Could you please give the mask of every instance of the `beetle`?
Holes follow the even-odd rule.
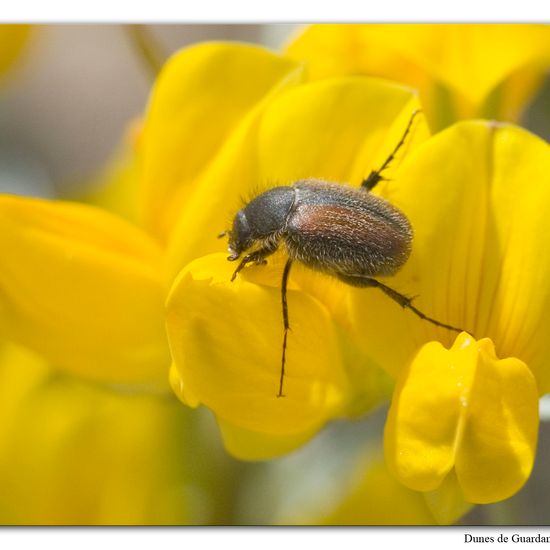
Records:
[[[463,330],[429,317],[412,305],[412,300],[380,282],[374,277],[395,275],[408,259],[412,248],[413,230],[405,214],[386,200],[369,192],[384,178],[382,174],[406,140],[418,111],[414,111],[399,142],[381,167],[372,171],[359,188],[315,179],[302,179],[288,186],[280,186],[267,190],[250,201],[235,215],[231,230],[221,233],[220,237],[229,234],[228,261],[236,261],[244,254],[230,281],[249,263],[266,264],[266,258],[284,245],[288,256],[282,275],[281,289],[283,324],[283,343],[278,397],[283,397],[287,339],[290,326],[287,301],[287,284],[292,264],[297,261],[314,270],[334,277],[347,284],[357,287],[376,287],[401,306],[410,310],[422,319],[458,333]]]

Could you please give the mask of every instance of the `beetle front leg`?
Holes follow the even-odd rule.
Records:
[[[276,248],[270,247],[266,247],[255,251],[243,257],[241,261],[231,277],[231,282],[233,282],[238,274],[247,264],[252,263],[261,264],[266,262],[265,258],[274,252],[275,252]],[[238,257],[229,256],[231,257],[227,258],[231,261],[238,259]]]

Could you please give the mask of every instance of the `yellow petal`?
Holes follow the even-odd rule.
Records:
[[[314,299],[289,287],[288,300],[291,331],[288,338],[287,359],[283,392],[286,397],[278,397],[281,363],[283,329],[280,289],[249,282],[247,272],[230,283],[234,266],[227,262],[223,254],[204,257],[193,262],[184,269],[173,286],[167,304],[167,329],[174,363],[183,387],[183,397],[192,404],[203,403],[215,412],[226,423],[244,429],[269,435],[298,437],[303,433],[317,429],[330,418],[341,414],[349,391],[347,377],[342,364],[335,331],[326,309]],[[269,272],[269,267],[261,266],[256,271]]]
[[[318,426],[300,433],[282,434],[276,434],[254,431],[241,428],[229,422],[224,421],[222,418],[218,418],[218,423],[226,450],[235,457],[241,460],[266,460],[278,457],[288,453],[300,447],[315,435],[319,428]]]
[[[288,56],[307,63],[308,77],[313,80],[342,75],[354,75],[361,74],[371,76],[378,76],[399,81],[416,87],[423,75],[412,61],[407,60],[406,55],[400,55],[399,48],[400,40],[394,40],[394,48],[389,48],[383,41],[377,49],[372,47],[375,39],[371,36],[376,33],[383,38],[386,32],[394,36],[399,29],[407,28],[407,25],[395,25],[316,24],[305,27],[293,37],[285,49]],[[395,74],[402,78],[394,78]]]
[[[456,448],[460,442],[467,412],[464,394],[469,391],[473,383],[477,358],[477,348],[469,344],[467,335],[463,333],[456,343],[453,355],[436,341],[423,346],[410,367],[403,370],[397,382],[385,429],[385,443],[386,459],[397,477],[407,486],[418,491],[430,491],[436,489],[454,466]]]
[[[200,180],[196,181],[196,188],[179,213],[179,220],[170,241],[169,262],[171,271],[176,273],[189,261],[204,254],[223,250],[227,246],[216,238],[221,231],[230,227],[233,216],[242,206],[242,197],[248,199],[260,191],[275,185],[285,185],[304,177],[316,177],[357,185],[374,169],[379,168],[400,140],[413,112],[418,108],[417,98],[410,90],[371,79],[359,78],[345,78],[299,86],[273,99],[234,134]],[[400,152],[392,168],[399,165],[403,154],[425,139],[428,133],[423,117],[418,115],[404,150]],[[391,177],[391,169],[384,175]]]
[[[535,457],[538,422],[538,399],[536,383],[532,374],[524,363],[516,358],[497,359],[491,340],[484,339],[477,342],[463,332],[456,340],[452,348],[447,350],[437,342],[429,342],[418,353],[411,365],[400,373],[388,417],[385,432],[385,452],[389,466],[399,480],[412,490],[431,491],[437,489],[453,468],[466,501],[477,503],[489,503],[507,498],[519,490],[530,474]]]
[[[258,137],[258,157],[260,182],[286,184],[302,178],[317,177],[327,180],[358,185],[372,170],[380,167],[401,138],[413,112],[419,108],[417,98],[412,90],[375,79],[363,78],[339,78],[301,86],[279,97],[271,103],[263,116]],[[399,154],[402,155],[428,136],[423,117],[418,116],[406,144]]]
[[[468,399],[469,416],[456,457],[456,474],[467,501],[478,503],[487,503],[502,500],[511,496],[521,488],[530,475],[535,458],[538,426],[538,395],[536,383],[530,371],[524,363],[514,358],[498,360],[492,342],[486,338],[479,342],[479,360],[475,382],[471,389]]]
[[[287,52],[291,57],[307,62],[312,78],[349,74],[361,74],[381,76],[416,87],[420,90],[422,102],[432,122],[441,127],[460,117],[493,116],[517,116],[521,106],[534,94],[550,61],[550,30],[544,25],[413,24],[409,25],[313,25],[289,45]],[[521,73],[521,83],[516,76]]]
[[[238,426],[218,416],[217,420],[225,448],[231,455],[241,460],[265,460],[286,454],[299,447],[315,435],[318,430],[317,426],[303,433],[291,434],[275,434],[255,431]],[[172,388],[177,397],[185,404],[192,407],[197,407],[200,403],[199,399],[194,395],[186,391],[187,386],[180,375],[176,365],[172,365],[170,372],[170,380]]]
[[[42,354],[54,365],[93,379],[106,381],[166,385],[169,356],[163,324],[163,305],[165,293],[160,250],[148,237],[123,221],[94,208],[78,204],[0,196],[0,321],[4,335]]]
[[[393,48],[433,76],[475,104],[481,103],[493,89],[516,70],[537,62],[547,64],[550,60],[550,31],[543,25],[464,24],[457,25],[389,25],[382,27],[374,26],[369,29],[373,38],[380,40],[382,44]]]
[[[247,114],[272,93],[300,80],[301,69],[297,63],[253,45],[222,43],[204,43],[183,50],[172,57],[163,69],[153,91],[145,123],[143,139],[143,176],[145,215],[147,221],[154,231],[165,237],[178,212],[178,208],[207,165]]]

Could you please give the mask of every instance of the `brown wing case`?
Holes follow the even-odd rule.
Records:
[[[290,257],[314,269],[337,276],[368,277],[393,274],[403,265],[410,253],[412,234],[409,222],[401,212],[386,201],[363,190],[321,182],[301,182],[297,186],[297,197],[284,232],[284,238]]]

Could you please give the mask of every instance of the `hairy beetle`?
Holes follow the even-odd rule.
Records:
[[[421,318],[434,324],[458,332],[462,330],[427,316],[412,305],[412,300],[378,281],[373,277],[393,275],[405,264],[411,252],[413,233],[410,223],[404,214],[389,202],[369,192],[383,179],[382,174],[406,139],[418,110],[412,114],[401,140],[379,170],[373,171],[362,183],[360,188],[313,179],[300,180],[289,186],[275,187],[261,194],[246,204],[234,217],[232,229],[224,232],[219,236],[229,235],[229,261],[235,261],[245,254],[234,272],[231,281],[249,263],[264,264],[266,258],[284,244],[288,257],[283,271],[281,289],[284,333],[278,398],[283,396],[286,347],[289,324],[287,300],[287,284],[292,262],[299,262],[312,269],[335,277],[347,284],[357,287],[376,287],[403,307],[409,309]]]

